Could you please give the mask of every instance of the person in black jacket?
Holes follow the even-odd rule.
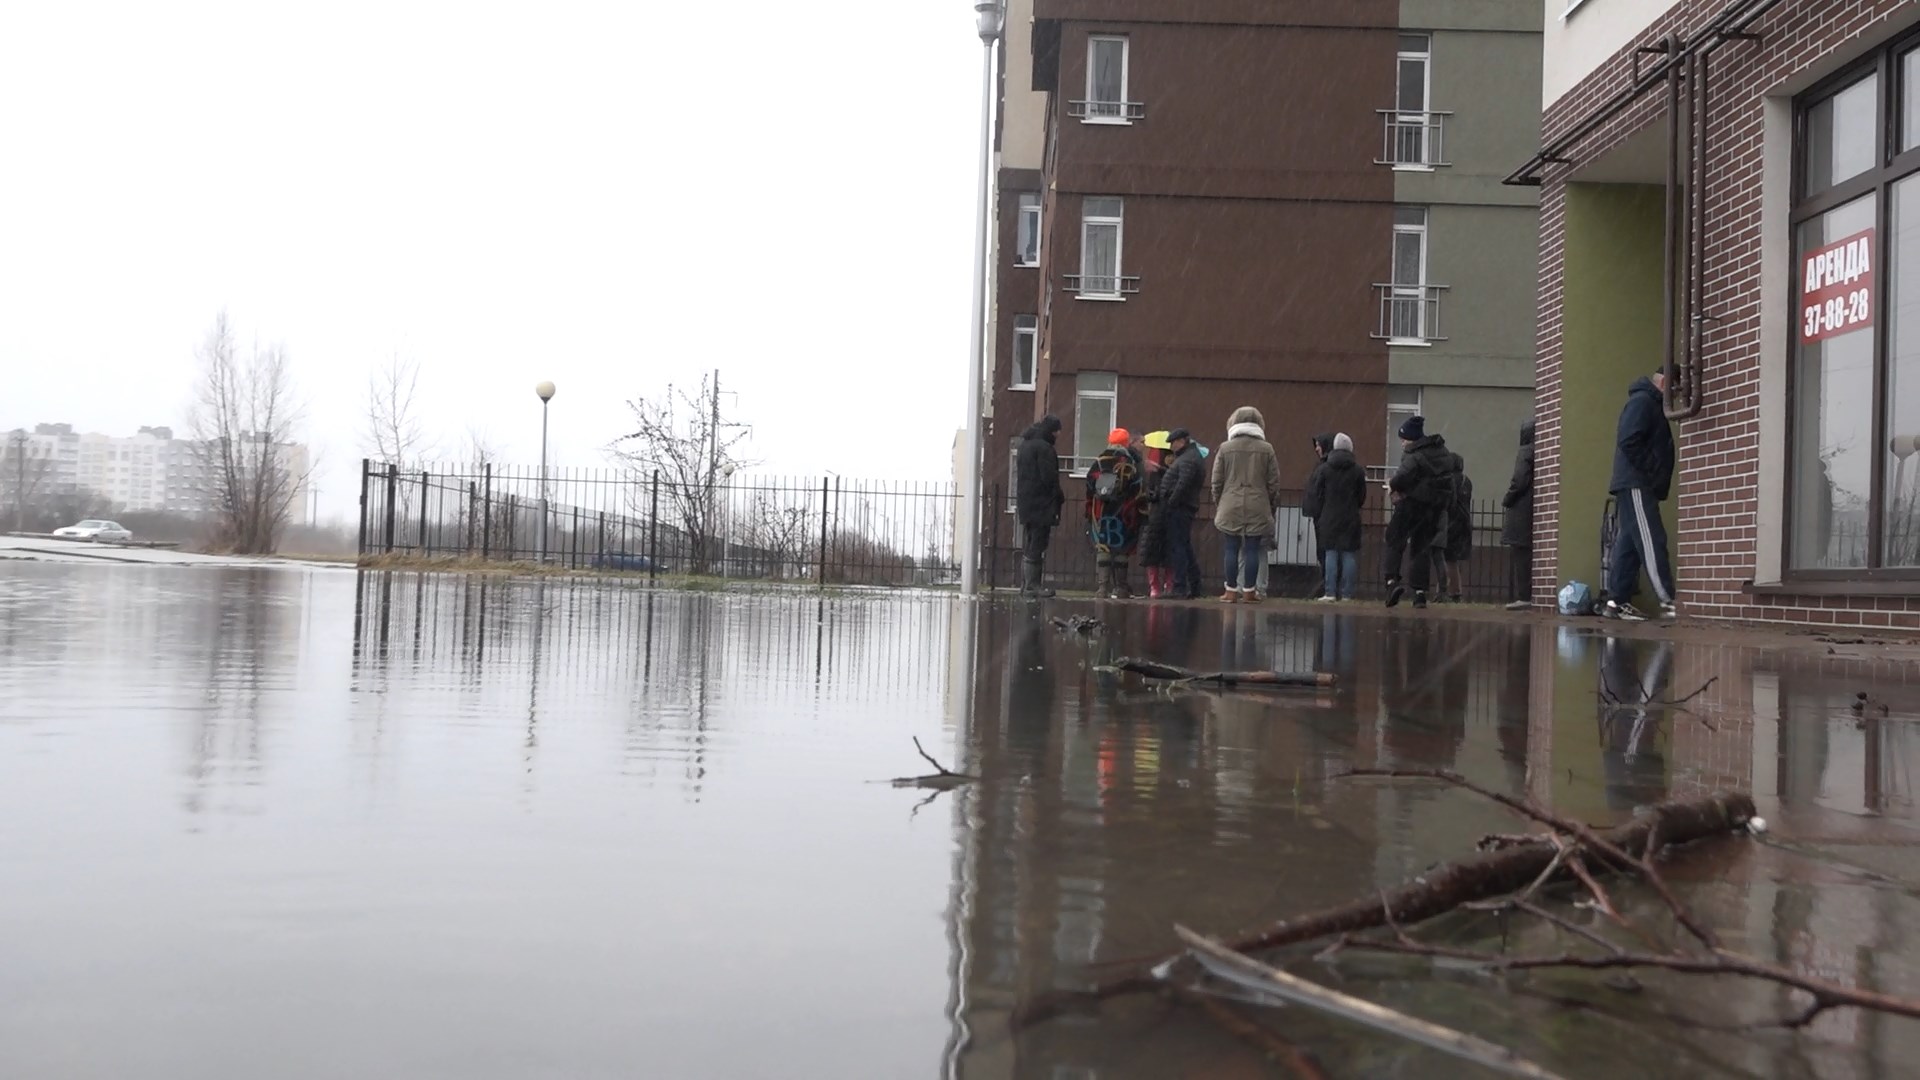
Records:
[[[1533,489],[1535,422],[1530,418],[1522,427],[1511,481],[1501,503],[1506,511],[1501,542],[1510,549],[1510,599],[1507,610],[1525,610],[1531,606],[1531,558],[1534,497]]]
[[[1450,602],[1462,603],[1467,565],[1471,557],[1473,535],[1472,504],[1473,487],[1462,455],[1453,452],[1452,459],[1455,482],[1453,502],[1449,505],[1444,529],[1436,541],[1435,558],[1436,574]]]
[[[1048,415],[1024,431],[1016,456],[1016,517],[1023,530],[1023,573],[1022,594],[1031,597],[1051,596],[1053,592],[1043,587],[1044,558],[1053,528],[1058,525],[1065,496],[1060,481],[1059,458],[1054,444],[1063,425],[1057,417]]]
[[[1323,602],[1354,599],[1358,573],[1358,553],[1361,547],[1361,510],[1366,498],[1365,472],[1353,454],[1351,438],[1342,432],[1329,439],[1331,449],[1325,460],[1313,473],[1303,501],[1303,509],[1315,522],[1316,545],[1322,549],[1323,593],[1318,599]]]
[[[1424,416],[1415,415],[1403,423],[1399,431],[1404,456],[1388,485],[1395,504],[1389,525],[1387,561],[1388,608],[1395,606],[1406,596],[1407,584],[1400,576],[1400,564],[1407,547],[1411,545],[1411,579],[1415,608],[1426,608],[1433,549],[1455,498],[1454,454],[1448,450],[1443,437],[1424,433]]]
[[[1313,493],[1325,470],[1328,457],[1332,451],[1335,437],[1333,433],[1315,434],[1310,441],[1315,455],[1315,464],[1303,488],[1302,515],[1315,524],[1316,565],[1324,566],[1327,549],[1318,521],[1322,509],[1314,501]]]
[[[1201,493],[1208,481],[1199,446],[1193,442],[1187,429],[1179,428],[1169,433],[1170,447],[1175,455],[1165,472],[1157,490],[1158,509],[1163,515],[1168,560],[1174,579],[1172,595],[1177,598],[1196,599],[1201,596],[1200,568],[1193,546],[1193,526],[1200,504]]]
[[[1638,622],[1646,618],[1630,604],[1644,563],[1665,617],[1675,616],[1673,581],[1666,536],[1658,505],[1669,496],[1675,460],[1674,443],[1664,410],[1665,376],[1659,372],[1637,379],[1629,388],[1628,399],[1620,415],[1609,491],[1615,498],[1618,514],[1618,527],[1612,550],[1604,616]]]

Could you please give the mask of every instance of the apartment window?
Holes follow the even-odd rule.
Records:
[[[1037,266],[1039,262],[1042,202],[1040,193],[1026,192],[1018,195],[1017,236],[1016,241],[1015,266]]]
[[[1016,315],[1014,322],[1012,357],[1009,388],[1016,390],[1033,390],[1035,382],[1038,329],[1038,318],[1032,315]]]
[[[1394,108],[1386,114],[1386,152],[1383,160],[1398,168],[1427,169],[1441,163],[1441,115],[1431,110],[1431,36],[1426,34],[1401,34],[1399,40]]]
[[[1082,471],[1106,448],[1108,435],[1117,424],[1117,374],[1106,372],[1086,372],[1078,375],[1076,380],[1074,472]]]
[[[1798,577],[1920,576],[1920,151],[1920,53],[1911,37],[1882,50],[1797,101],[1792,268],[1796,302],[1791,310],[1787,562]]]
[[[1138,280],[1122,277],[1123,200],[1113,197],[1087,197],[1083,202],[1081,273],[1070,278],[1069,284],[1081,298],[1120,299]]]
[[[1394,212],[1391,254],[1391,281],[1376,288],[1380,305],[1379,325],[1374,336],[1387,339],[1391,344],[1424,345],[1440,339],[1438,321],[1438,289],[1427,282],[1428,242],[1428,210],[1423,207],[1396,206]]]
[[[1076,115],[1086,123],[1127,124],[1144,116],[1142,107],[1128,100],[1129,64],[1129,42],[1127,37],[1114,35],[1092,35],[1088,43],[1086,100],[1069,103],[1069,115]]]
[[[1398,433],[1402,423],[1414,416],[1422,414],[1422,391],[1421,387],[1389,386],[1387,390],[1387,422],[1385,455],[1382,460],[1389,467],[1396,467],[1403,452]]]

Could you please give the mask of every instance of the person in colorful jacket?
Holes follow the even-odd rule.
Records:
[[[1096,591],[1117,600],[1131,597],[1128,581],[1129,559],[1140,537],[1144,499],[1144,466],[1140,455],[1131,447],[1132,435],[1124,428],[1112,429],[1107,446],[1088,469],[1086,479],[1087,527],[1095,550]]]

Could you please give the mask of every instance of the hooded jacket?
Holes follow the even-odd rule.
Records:
[[[1362,535],[1361,511],[1366,498],[1366,483],[1364,470],[1350,450],[1337,449],[1330,452],[1327,458],[1315,472],[1305,502],[1313,506],[1317,542],[1324,550],[1343,552],[1360,550]]]
[[[1255,407],[1240,407],[1230,417],[1228,438],[1212,456],[1211,487],[1216,505],[1214,519],[1216,529],[1222,533],[1241,536],[1270,536],[1274,530],[1273,511],[1281,499],[1278,463],[1274,450],[1265,438],[1263,417]]]
[[[1065,497],[1060,481],[1059,458],[1054,444],[1062,425],[1058,418],[1048,415],[1025,430],[1016,455],[1016,507],[1018,520],[1022,526],[1033,528],[1049,527],[1057,523]]]
[[[1535,422],[1530,420],[1521,428],[1520,443],[1516,455],[1512,478],[1502,501],[1506,511],[1502,534],[1502,544],[1514,547],[1531,547],[1534,501],[1533,485]]]
[[[1390,488],[1401,495],[1414,506],[1437,515],[1443,514],[1452,506],[1454,499],[1453,455],[1441,435],[1427,435],[1411,444],[1403,453],[1398,469],[1390,481]]]
[[[1669,496],[1675,460],[1674,442],[1664,411],[1662,395],[1649,378],[1643,376],[1630,385],[1627,402],[1620,413],[1609,493],[1617,495],[1634,488],[1646,490],[1658,501],[1665,501]]]
[[[1197,511],[1204,483],[1203,460],[1199,444],[1189,439],[1186,447],[1171,459],[1163,472],[1156,491],[1157,505],[1163,510]]]

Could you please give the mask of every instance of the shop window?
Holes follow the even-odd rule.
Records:
[[[1795,206],[1792,213],[1795,293],[1790,345],[1788,563],[1797,576],[1913,575],[1920,570],[1920,154],[1904,153],[1920,136],[1913,100],[1920,96],[1920,64],[1908,43],[1887,48],[1798,102]]]

